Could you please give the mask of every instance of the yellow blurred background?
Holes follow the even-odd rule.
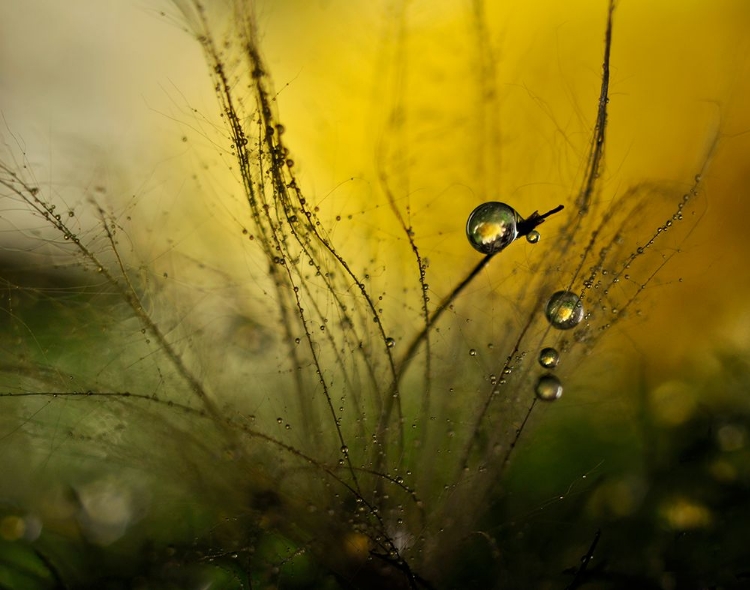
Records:
[[[388,257],[388,238],[404,240],[385,198],[383,178],[414,230],[415,240],[431,264],[429,283],[438,300],[477,260],[466,246],[462,221],[476,204],[493,199],[509,202],[524,215],[572,201],[580,185],[598,101],[607,6],[605,1],[520,3],[483,0],[378,2],[273,0],[253,3],[258,31],[296,171],[305,192],[332,224],[332,238],[361,252],[361,267],[377,257],[392,275],[413,272],[413,260]],[[637,182],[666,182],[688,190],[715,140],[719,141],[701,185],[702,217],[661,281],[644,295],[647,321],[626,326],[628,347],[643,355],[654,372],[705,361],[717,346],[750,347],[750,310],[745,293],[750,286],[745,225],[749,205],[745,197],[750,149],[749,5],[743,1],[660,3],[633,0],[618,3],[614,16],[608,135],[600,198],[603,205]],[[183,189],[197,167],[208,171],[201,181],[208,193],[222,193],[227,160],[219,156],[225,139],[201,49],[186,31],[181,14],[169,3],[34,0],[21,5],[7,1],[1,4],[0,76],[5,144],[23,146],[32,167],[70,201],[82,187],[117,186],[107,198],[125,210],[133,193],[157,207],[190,212],[186,199],[205,198],[206,193]],[[521,254],[511,264],[523,265]]]

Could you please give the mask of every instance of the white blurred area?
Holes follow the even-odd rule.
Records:
[[[152,138],[155,131],[168,127],[168,122],[183,95],[189,96],[194,108],[216,111],[215,98],[207,86],[205,72],[195,72],[195,66],[203,63],[200,47],[181,27],[176,9],[167,2],[132,2],[128,0],[78,0],[63,3],[52,0],[32,0],[21,3],[4,0],[0,5],[0,92],[2,96],[3,132],[6,142],[12,142],[14,136],[24,148],[32,165],[54,165],[54,172],[64,173],[71,164],[80,168],[82,161],[94,159],[91,170],[93,181],[97,159],[111,167],[138,166],[132,160],[139,157],[145,160],[156,153]]]
[[[4,1],[0,2],[0,147],[4,162],[15,165],[26,180],[39,187],[41,197],[53,201],[64,216],[68,209],[77,215],[75,227],[84,229],[98,222],[88,200],[94,198],[98,204],[121,206],[132,195],[139,195],[165,182],[166,144],[179,142],[180,130],[173,120],[188,109],[185,96],[189,96],[190,106],[214,114],[216,107],[199,45],[181,27],[176,9],[166,1],[134,2],[127,0],[76,0],[68,3],[52,0]],[[59,233],[41,220],[31,218],[22,206],[9,206],[7,202],[2,206],[0,244],[24,251],[23,234],[28,235],[28,245],[39,247],[38,238],[59,239]]]
[[[144,493],[136,495],[131,482],[122,481],[114,477],[104,479],[98,479],[76,489],[79,505],[77,518],[83,532],[89,540],[100,545],[108,545],[116,541],[124,535],[130,525],[145,514],[148,501]]]

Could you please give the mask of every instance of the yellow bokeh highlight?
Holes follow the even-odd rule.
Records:
[[[684,382],[678,381],[668,381],[651,390],[649,396],[650,407],[653,415],[656,420],[666,426],[677,426],[689,420],[697,409],[697,395],[694,389]]]
[[[641,506],[647,490],[646,482],[637,477],[625,477],[606,482],[594,491],[588,505],[589,512],[597,519],[604,517],[615,518],[625,518],[636,512]]]
[[[13,541],[21,539],[24,535],[26,531],[26,525],[24,519],[18,516],[11,515],[5,517],[0,520],[0,537],[7,541]]]
[[[677,497],[661,505],[660,512],[662,517],[667,525],[676,530],[688,530],[704,528],[710,525],[713,521],[713,516],[710,510],[704,505],[695,501],[682,497]]]
[[[718,481],[724,483],[731,483],[736,481],[738,475],[736,467],[728,461],[721,459],[719,459],[712,462],[709,466],[709,473]]]
[[[343,540],[343,546],[345,554],[351,559],[364,562],[369,557],[369,553],[371,549],[371,541],[366,535],[358,533],[348,533]]]

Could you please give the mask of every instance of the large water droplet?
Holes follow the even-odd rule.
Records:
[[[551,296],[546,306],[545,313],[548,320],[553,327],[564,330],[573,328],[579,324],[583,318],[584,314],[583,306],[579,297],[575,294],[569,291],[558,291]]]
[[[542,367],[550,369],[554,368],[558,365],[559,361],[559,352],[554,348],[548,347],[543,349],[542,349],[539,355],[539,363]]]
[[[561,397],[563,390],[562,384],[558,378],[551,374],[545,374],[539,378],[535,390],[537,398],[543,401],[554,401]]]
[[[487,202],[475,208],[468,218],[466,229],[467,236],[473,248],[485,254],[495,253],[505,248],[516,239],[518,232],[517,227],[520,217],[516,211],[506,204],[499,202]]]

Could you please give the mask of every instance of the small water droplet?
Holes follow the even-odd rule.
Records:
[[[539,242],[541,236],[539,232],[535,230],[531,230],[526,236],[527,241],[532,244],[535,244]]]
[[[343,455],[348,455],[349,451],[348,447],[345,445],[343,446],[342,446],[340,450]]]
[[[471,357],[472,356],[476,356],[477,352],[475,349],[470,349],[469,353]]]
[[[395,345],[395,341],[393,338],[389,337],[385,341],[388,348],[393,348]]]
[[[543,401],[554,401],[561,397],[563,390],[562,384],[558,378],[551,374],[545,374],[539,378],[535,390],[537,398]]]
[[[475,208],[468,218],[466,229],[467,237],[473,248],[485,254],[495,253],[505,248],[517,238],[517,227],[520,217],[514,209],[502,202],[487,202]]]
[[[558,291],[551,296],[546,306],[545,313],[548,320],[553,327],[564,330],[573,328],[579,324],[583,318],[584,314],[583,306],[579,297],[575,294],[569,291]]]
[[[542,367],[550,369],[554,368],[558,365],[559,361],[559,352],[554,348],[548,347],[541,350],[538,361]]]

